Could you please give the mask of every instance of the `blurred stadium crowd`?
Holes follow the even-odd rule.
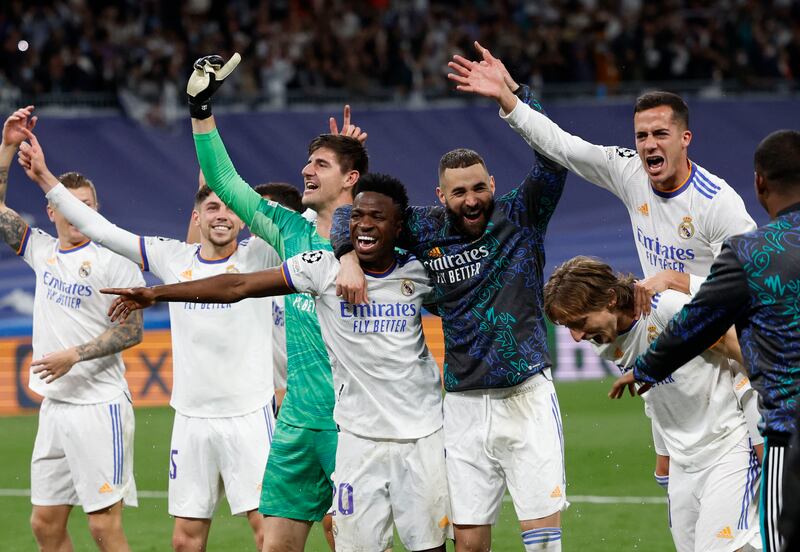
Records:
[[[510,65],[511,73],[541,90],[574,90],[593,95],[617,94],[630,83],[677,81],[701,83],[706,88],[723,82],[740,89],[796,89],[800,80],[800,3],[796,0],[360,0],[189,0],[181,2],[152,0],[4,0],[0,20],[3,53],[0,57],[0,87],[4,96],[34,96],[92,92],[112,94],[129,107],[145,104],[168,106],[178,101],[188,62],[206,53],[242,53],[244,61],[234,86],[224,88],[227,95],[279,106],[292,101],[338,101],[339,97],[421,101],[453,94],[444,76],[448,58],[459,51],[472,54],[471,41],[479,39]]]

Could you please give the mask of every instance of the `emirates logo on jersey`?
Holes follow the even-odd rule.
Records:
[[[410,296],[414,293],[415,289],[414,283],[408,279],[403,279],[400,285],[402,294],[406,296]]]
[[[692,221],[692,217],[688,216],[684,216],[681,222],[678,226],[678,234],[680,238],[686,239],[690,239],[694,235],[695,231]]]
[[[92,270],[90,261],[84,261],[80,267],[78,271],[78,273],[82,278],[86,278],[90,275]]]

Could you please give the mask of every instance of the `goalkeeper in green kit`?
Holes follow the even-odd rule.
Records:
[[[287,392],[280,412],[264,477],[259,511],[266,516],[264,551],[302,551],[313,521],[321,521],[331,505],[333,496],[332,475],[336,455],[337,427],[333,420],[334,393],[328,356],[321,335],[313,298],[306,294],[287,295],[285,307],[288,368]],[[199,162],[208,186],[245,222],[252,232],[273,246],[283,260],[307,251],[323,249],[332,251],[329,236],[333,212],[340,206],[352,203],[352,190],[361,175],[368,171],[368,156],[363,144],[367,134],[349,123],[349,108],[345,107],[345,118],[340,132],[331,118],[331,133],[313,138],[308,149],[308,161],[302,172],[304,183],[303,205],[317,212],[316,222],[310,222],[300,214],[263,198],[238,175],[224,147],[211,112],[210,98],[240,61],[240,55],[235,53],[227,63],[219,56],[207,56],[197,60],[187,86],[194,138]]]

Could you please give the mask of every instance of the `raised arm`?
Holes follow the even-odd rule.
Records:
[[[5,202],[8,183],[9,170],[15,154],[20,145],[26,138],[25,130],[33,130],[38,117],[32,116],[34,106],[28,106],[17,110],[7,118],[4,124],[2,134],[2,143],[0,143],[0,238],[8,244],[15,252],[19,252],[22,243],[28,226],[26,222],[13,210],[7,207]]]
[[[86,236],[98,243],[140,265],[142,264],[139,236],[115,226],[96,211],[78,199],[51,173],[47,167],[43,150],[35,135],[31,131],[26,131],[29,142],[21,144],[19,155],[20,163],[31,180],[37,183],[45,193],[49,203]]]
[[[143,333],[143,326],[142,313],[136,312],[130,315],[124,324],[114,324],[95,338],[83,344],[46,355],[42,358],[31,363],[33,373],[39,375],[40,379],[44,379],[46,383],[50,383],[63,376],[78,362],[90,360],[118,353],[136,345],[142,341]]]
[[[615,149],[592,144],[580,138],[567,133],[542,113],[520,101],[509,87],[507,72],[501,61],[476,42],[476,47],[481,57],[481,61],[471,61],[456,55],[448,65],[454,72],[448,74],[448,78],[456,83],[458,90],[483,96],[495,100],[501,108],[501,115],[514,130],[536,151],[587,180],[617,193],[613,177]]]
[[[224,274],[208,278],[174,284],[137,288],[113,288],[101,289],[102,293],[120,295],[112,304],[109,311],[112,321],[125,320],[131,312],[151,306],[158,302],[228,303],[234,303],[246,298],[284,295],[295,292],[287,282],[281,267],[258,272],[235,274]]]

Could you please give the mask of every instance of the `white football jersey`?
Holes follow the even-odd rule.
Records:
[[[110,287],[132,287],[145,285],[138,268],[130,261],[90,241],[68,250],[60,249],[58,240],[40,229],[28,227],[19,254],[34,270],[36,277],[32,336],[33,360],[39,359],[46,355],[89,342],[113,326],[107,313],[115,297],[99,293],[100,289]],[[30,370],[29,388],[47,398],[77,404],[91,404],[112,400],[128,390],[121,353],[76,363],[67,374],[48,385]]]
[[[272,367],[272,298],[248,298],[233,304],[195,303],[169,303],[173,360],[173,387],[170,405],[185,416],[210,418],[238,416],[257,410],[270,402],[274,394]],[[143,268],[150,271],[167,284],[195,280],[226,273],[252,272],[280,265],[280,260],[275,250],[262,240],[252,238],[242,241],[230,257],[212,260],[202,259],[198,245],[159,237],[141,237],[140,242]]]
[[[421,303],[431,289],[424,267],[416,260],[396,264],[387,273],[377,274],[366,273],[369,304],[353,306],[337,297],[335,281],[340,265],[331,251],[310,251],[290,258],[283,264],[283,272],[288,284],[297,291],[314,294],[322,335],[330,356],[335,396],[334,419],[339,426],[353,434],[375,439],[415,439],[429,435],[442,427],[442,390],[439,369],[425,343],[421,320]]]
[[[704,469],[722,457],[747,435],[746,421],[734,391],[734,378],[727,359],[720,354],[709,350],[682,366],[670,376],[642,395],[647,416],[651,418],[655,434],[660,435],[670,458],[688,472]],[[651,313],[640,318],[627,332],[623,333],[612,343],[595,347],[601,357],[611,361],[623,368],[632,367],[637,356],[645,352],[674,316],[692,297],[669,289],[653,298]]]
[[[738,193],[723,180],[693,162],[686,181],[670,192],[662,192],[653,188],[637,151],[625,148],[594,145],[564,131],[548,118],[518,101],[515,109],[504,118],[534,149],[583,178],[611,192],[622,200],[628,211],[639,258],[645,277],[670,269],[695,275],[691,280],[692,292],[696,291],[709,272],[713,259],[719,254],[723,241],[731,236],[754,230],[756,226]]]

